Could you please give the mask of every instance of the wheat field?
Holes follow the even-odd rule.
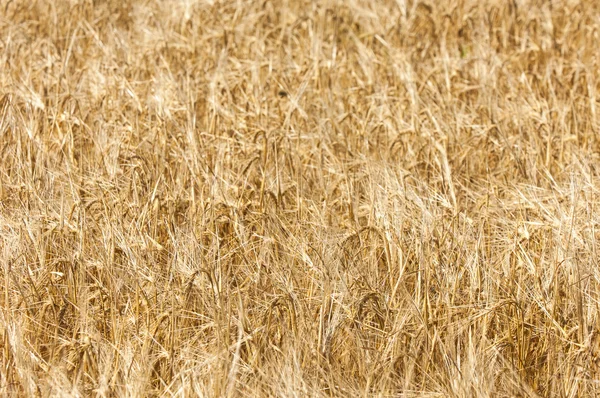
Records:
[[[0,0],[0,395],[32,397],[590,397],[600,393],[600,273],[598,252],[600,195],[599,79],[600,4],[592,0],[394,0],[70,0]]]

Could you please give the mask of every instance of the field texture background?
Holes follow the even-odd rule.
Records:
[[[598,266],[600,183],[599,89],[600,5],[597,1],[461,0],[435,1],[305,0],[174,0],[100,1],[0,0],[0,396],[90,396],[323,397],[372,396],[509,397],[518,396],[574,397],[598,395],[600,270]]]

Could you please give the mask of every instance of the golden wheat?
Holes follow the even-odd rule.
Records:
[[[598,92],[599,88],[600,3],[590,0],[449,0],[444,2],[411,0],[129,0],[1,0],[0,5],[0,283],[0,396],[279,396],[334,397],[351,396],[537,396],[578,397],[598,395],[600,273],[597,246],[600,201]]]

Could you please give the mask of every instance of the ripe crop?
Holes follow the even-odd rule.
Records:
[[[600,3],[589,0],[450,0],[446,1],[390,0],[106,0],[1,0],[0,17],[0,396],[305,396],[310,397],[385,396],[596,396],[598,391],[600,269],[598,263],[600,127],[598,118]]]

